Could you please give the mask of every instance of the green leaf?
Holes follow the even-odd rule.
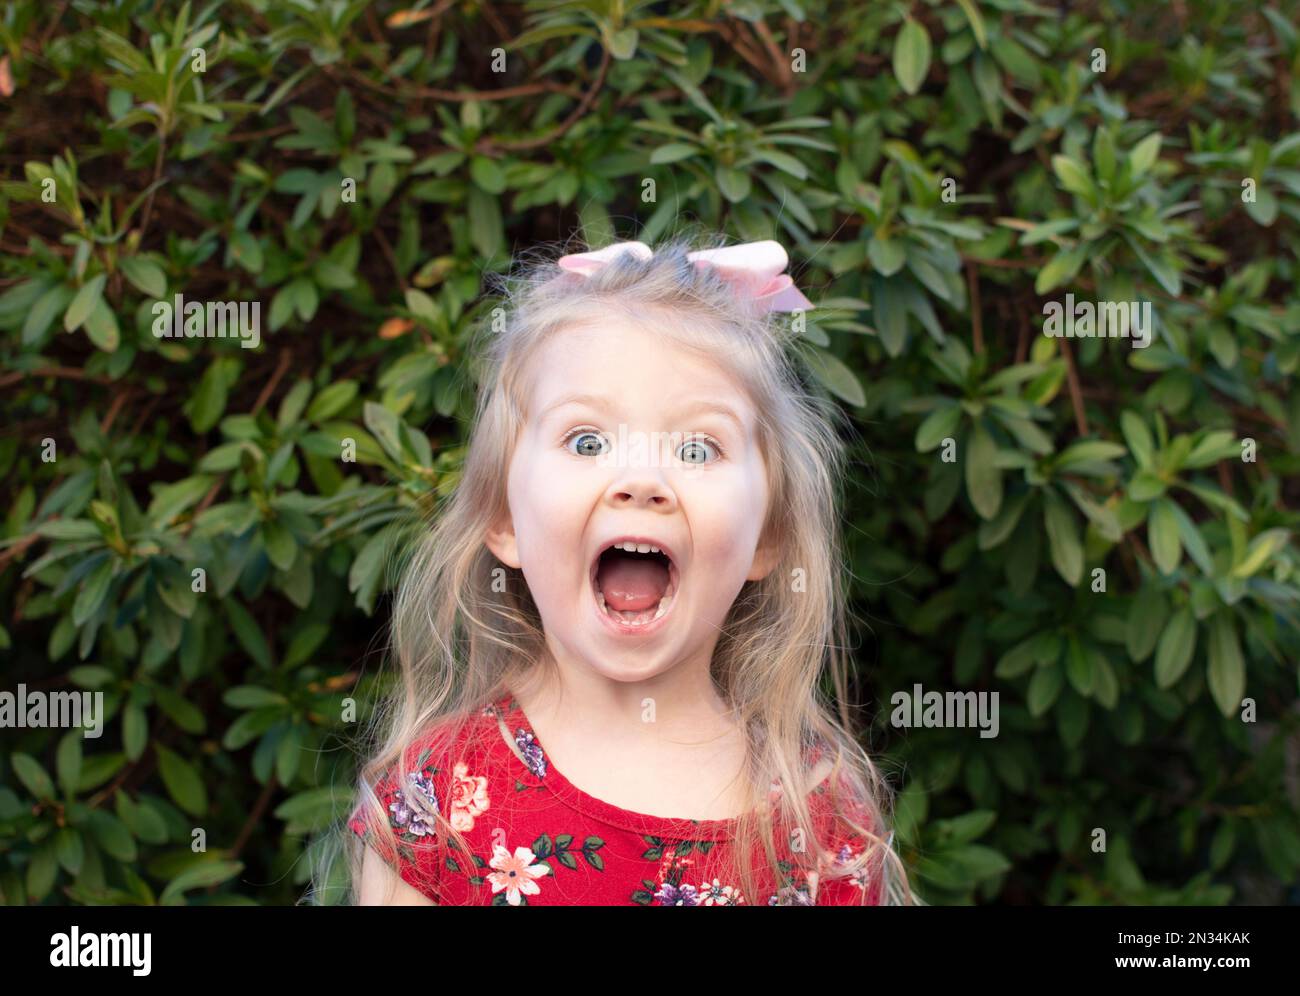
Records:
[[[75,876],[80,873],[84,857],[84,843],[81,833],[75,828],[65,826],[58,831],[55,838],[56,853],[58,862],[68,873]]]
[[[198,888],[206,888],[229,880],[243,870],[244,864],[239,861],[205,861],[180,873],[165,887],[159,897],[159,905],[174,905],[186,891]]]
[[[1165,628],[1165,623],[1169,616],[1169,609],[1162,594],[1152,585],[1142,585],[1128,609],[1128,620],[1125,630],[1125,644],[1128,650],[1128,655],[1136,664],[1145,661],[1156,647],[1156,642]]]
[[[37,847],[28,865],[25,883],[28,897],[38,903],[46,897],[52,888],[58,875],[57,848],[53,840],[48,840]]]
[[[752,185],[750,174],[742,170],[718,164],[715,168],[715,180],[719,190],[728,201],[734,204],[738,204],[744,201],[750,196]]]
[[[610,38],[609,49],[612,55],[621,62],[632,58],[636,53],[639,34],[637,29],[629,27],[613,33]]]
[[[866,396],[855,373],[835,355],[807,345],[803,350],[810,370],[821,383],[839,397],[851,404],[860,407],[866,404]]]
[[[436,305],[431,297],[425,292],[414,288],[405,291],[405,299],[407,307],[420,322],[430,328],[437,328],[439,313]]]
[[[1177,518],[1172,501],[1166,498],[1160,498],[1152,504],[1148,516],[1148,540],[1154,562],[1162,574],[1169,575],[1177,568],[1181,559],[1181,545]]]
[[[250,273],[259,274],[263,267],[264,258],[260,242],[254,235],[246,230],[242,229],[231,234],[229,245],[229,250],[231,259]]]
[[[368,539],[356,556],[349,571],[349,591],[357,593],[357,605],[364,607],[370,605],[374,594],[380,582],[386,559],[391,552],[393,537],[389,531],[385,529],[377,532]]]
[[[1066,665],[1066,672],[1071,684],[1083,696],[1089,695],[1093,689],[1094,677],[1092,656],[1079,640],[1072,636],[1067,642]]]
[[[982,16],[973,0],[957,0],[970,25],[978,46],[982,49],[987,48],[987,35]]]
[[[106,352],[115,352],[120,344],[120,331],[116,316],[102,297],[95,304],[83,325],[88,337],[98,348]]]
[[[1084,567],[1084,555],[1076,518],[1065,501],[1053,490],[1045,490],[1043,494],[1044,502],[1044,523],[1048,536],[1052,562],[1058,573],[1071,587],[1076,587],[1082,578]]]
[[[924,26],[916,20],[909,17],[897,35],[893,52],[893,66],[894,74],[903,90],[909,94],[916,94],[928,73],[931,60],[931,40]]]
[[[37,800],[51,799],[55,798],[55,788],[52,780],[41,765],[27,753],[16,752],[11,755],[10,762],[19,780]]]
[[[200,501],[210,490],[215,479],[212,475],[202,474],[188,477],[170,484],[166,484],[156,487],[147,511],[148,519],[157,525],[163,526],[171,522],[175,517]]]
[[[1208,684],[1215,702],[1223,715],[1230,718],[1240,706],[1245,689],[1245,665],[1233,617],[1227,612],[1221,612],[1212,618],[1209,625],[1208,664]]]
[[[233,630],[241,645],[259,665],[268,669],[273,665],[270,647],[261,629],[246,608],[237,601],[227,599],[223,603]]]
[[[315,830],[325,827],[347,807],[349,802],[344,793],[333,787],[328,786],[304,791],[293,796],[281,803],[274,811],[274,816],[288,822],[287,832],[299,832]]]
[[[98,611],[107,593],[113,577],[114,563],[113,558],[105,560],[91,572],[83,584],[74,603],[72,617],[75,626],[81,627]]]
[[[154,747],[158,757],[159,768],[164,783],[173,800],[184,810],[194,816],[203,816],[208,808],[208,800],[206,790],[198,773],[192,765],[178,754],[156,743]]]
[[[65,313],[63,322],[65,331],[71,332],[80,327],[101,299],[107,275],[101,272],[83,284],[74,296]]]
[[[1003,492],[1002,472],[998,465],[998,450],[982,419],[976,419],[967,444],[965,458],[965,479],[969,498],[981,518],[988,520],[996,516],[1002,504]]]
[[[1064,189],[1072,193],[1091,199],[1096,196],[1096,187],[1085,165],[1078,160],[1066,155],[1057,154],[1052,156],[1051,163],[1053,170]]]
[[[154,689],[154,694],[160,708],[180,729],[193,734],[202,734],[206,728],[206,718],[201,710],[173,689],[158,684]]]
[[[71,796],[75,794],[79,785],[83,758],[81,744],[83,730],[73,728],[61,738],[56,755],[56,769],[59,785],[66,795]]]
[[[243,685],[229,688],[222,698],[223,702],[235,708],[246,709],[285,705],[289,701],[281,694],[271,689],[252,685]]]
[[[1051,664],[1037,669],[1030,681],[1027,691],[1026,702],[1031,715],[1036,718],[1045,714],[1057,700],[1064,684],[1064,675],[1058,664]]]
[[[1244,202],[1244,208],[1253,221],[1264,227],[1270,227],[1276,220],[1280,206],[1277,198],[1272,191],[1260,185],[1256,191],[1254,199]]]
[[[1141,417],[1130,411],[1124,411],[1120,417],[1121,430],[1132,454],[1138,465],[1143,468],[1150,468],[1153,464],[1154,443],[1149,429]]]
[[[1180,506],[1175,503],[1172,507],[1178,523],[1179,535],[1182,545],[1192,560],[1205,575],[1214,575],[1214,564],[1207,544],[1198,527]]]
[[[225,409],[227,401],[228,386],[224,369],[220,360],[214,360],[205,372],[194,395],[190,415],[191,427],[198,433],[205,433],[218,422]]]
[[[319,295],[315,284],[309,279],[305,277],[298,277],[286,289],[292,300],[296,311],[300,319],[305,322],[310,321],[315,315],[319,302]]]
[[[331,384],[315,396],[307,410],[306,417],[309,422],[318,423],[331,419],[344,410],[358,394],[358,385],[356,381],[344,380]]]
[[[110,856],[124,862],[131,862],[136,860],[138,852],[134,839],[124,823],[116,816],[101,809],[93,811],[88,819],[93,836],[101,848]]]
[[[1274,528],[1261,533],[1253,539],[1243,555],[1239,563],[1235,565],[1231,573],[1232,577],[1242,579],[1249,578],[1259,571],[1276,554],[1285,548],[1290,538],[1289,530],[1282,528]]]
[[[123,710],[123,748],[126,758],[133,762],[141,757],[148,741],[148,722],[145,710],[140,705],[129,701]]]
[[[22,328],[21,337],[23,345],[31,345],[39,341],[45,334],[56,317],[64,310],[74,293],[73,289],[64,284],[60,283],[47,290],[37,299],[28,312]]]
[[[1190,607],[1186,606],[1173,614],[1166,626],[1157,646],[1155,662],[1155,674],[1157,685],[1162,689],[1172,687],[1182,676],[1190,663],[1195,649],[1197,630],[1195,618]]]
[[[650,157],[651,164],[657,165],[674,163],[691,157],[699,153],[700,149],[696,145],[680,142],[674,142],[657,147]]]
[[[282,523],[274,519],[263,524],[262,536],[268,558],[278,570],[285,571],[291,567],[298,554],[298,544],[291,531]]]
[[[943,439],[953,437],[961,420],[962,410],[959,405],[954,404],[938,407],[924,419],[918,428],[915,438],[915,449],[922,453],[931,451],[940,445]]]
[[[1130,152],[1128,158],[1131,174],[1135,179],[1145,174],[1157,160],[1163,135],[1157,131],[1148,136],[1138,143]]]
[[[399,417],[383,405],[372,402],[364,402],[363,413],[366,426],[378,441],[391,459],[399,463],[403,462],[405,458],[401,442]]]
[[[886,237],[877,236],[872,238],[868,244],[868,256],[875,270],[883,276],[890,276],[899,271],[906,264],[907,256],[903,246],[900,241],[890,239]]]
[[[148,297],[158,299],[165,297],[167,290],[166,274],[159,265],[146,258],[135,256],[122,259],[119,263],[119,267],[128,281]]]
[[[1092,246],[1086,243],[1060,252],[1055,256],[1040,270],[1035,282],[1035,293],[1044,294],[1067,282],[1075,276],[1086,261]]]
[[[506,180],[505,173],[497,162],[484,156],[476,155],[471,158],[469,170],[471,178],[476,185],[489,194],[498,195],[506,190]]]
[[[1124,455],[1127,450],[1117,444],[1099,440],[1086,440],[1072,445],[1058,455],[1055,461],[1058,470],[1063,470],[1075,465],[1090,462],[1112,460]]]

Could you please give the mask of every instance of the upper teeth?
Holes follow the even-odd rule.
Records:
[[[638,544],[630,542],[620,542],[613,544],[612,548],[628,551],[626,552],[647,553],[651,552],[658,553],[663,552],[656,546],[648,544]]]

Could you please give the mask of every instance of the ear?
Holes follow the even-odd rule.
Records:
[[[516,569],[521,567],[521,562],[518,556],[517,542],[512,521],[507,513],[504,518],[495,523],[487,531],[485,535],[485,543],[491,552],[505,565]]]
[[[774,537],[761,538],[756,551],[752,567],[745,580],[754,581],[763,579],[775,569],[780,558],[781,549],[779,540]]]

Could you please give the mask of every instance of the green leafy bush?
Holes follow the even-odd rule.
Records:
[[[300,897],[321,830],[342,814],[354,774],[350,744],[378,682],[372,662],[395,557],[439,495],[454,487],[475,384],[468,337],[492,306],[485,276],[508,269],[511,252],[581,231],[594,246],[620,237],[652,241],[691,220],[747,241],[775,237],[791,249],[798,284],[816,301],[799,344],[814,384],[848,406],[860,430],[847,507],[861,702],[873,703],[871,745],[901,777],[896,844],[931,903],[1293,903],[1300,860],[1295,759],[1300,564],[1293,538],[1300,446],[1300,298],[1296,294],[1300,215],[1300,39],[1283,4],[1212,1],[1039,5],[1025,0],[844,4],[822,11],[783,2],[481,5],[314,0],[191,5],[16,0],[0,19],[5,181],[0,188],[0,309],[5,417],[0,464],[11,493],[0,552],[5,691],[102,691],[108,718],[102,740],[53,729],[7,730],[0,791],[0,890],[6,903],[288,903]],[[1000,733],[894,726],[890,697],[914,686],[999,693]],[[155,336],[156,302],[265,302],[260,343]],[[1152,342],[1043,335],[1048,305],[1069,295],[1087,302],[1151,302]]]

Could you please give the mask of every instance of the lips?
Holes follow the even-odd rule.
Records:
[[[611,538],[598,547],[589,566],[589,588],[592,594],[593,609],[604,625],[618,635],[647,634],[661,628],[671,613],[679,590],[681,573],[678,560],[671,547],[658,538],[631,534]],[[602,557],[609,551],[616,548],[623,550],[630,556],[634,549],[639,559],[649,559],[652,554],[660,554],[667,562],[667,582],[656,604],[620,612],[606,602],[601,586]],[[627,600],[626,592],[616,588],[610,590],[622,600]],[[609,585],[610,571],[607,566],[603,583]]]

